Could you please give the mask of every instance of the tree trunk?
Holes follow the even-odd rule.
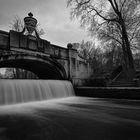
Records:
[[[125,42],[125,46],[127,54],[128,64],[128,68],[132,70],[134,70],[134,65],[132,53],[130,46],[130,45],[127,34],[125,26],[123,22],[122,23],[122,37]]]
[[[128,66],[128,59],[125,45],[124,39],[122,37],[122,48],[124,61],[124,68],[127,72]]]
[[[125,60],[127,64],[126,65],[125,73],[126,75],[126,79],[128,80],[132,80],[133,79],[135,75],[135,71],[133,58],[132,53],[130,46],[130,42],[129,42],[127,33],[126,29],[125,24],[126,23],[122,22],[122,38],[124,41],[124,49],[126,50],[123,50],[125,55],[126,55],[126,59],[125,57],[126,60]]]

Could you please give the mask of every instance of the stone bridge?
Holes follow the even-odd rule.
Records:
[[[92,68],[90,64],[85,60],[79,57],[77,52],[76,50],[72,48],[72,45],[68,44],[67,48],[63,48],[59,46],[50,43],[49,41],[34,37],[29,35],[27,36],[21,33],[22,32],[17,32],[11,30],[11,31],[7,32],[3,31],[0,31],[0,68],[8,67],[21,68],[27,70],[28,70],[34,73],[41,79],[65,79],[70,80],[72,81],[74,85],[84,85],[87,80],[92,74]]]

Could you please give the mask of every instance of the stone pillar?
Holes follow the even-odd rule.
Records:
[[[76,64],[77,54],[77,50],[76,50],[71,47],[73,47],[72,44],[69,43],[67,46],[68,50],[68,66],[69,64],[68,69],[68,79],[72,81],[73,83],[73,79],[75,72],[76,74]]]

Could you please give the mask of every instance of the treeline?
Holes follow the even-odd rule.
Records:
[[[93,75],[96,76],[102,76],[110,74],[116,69],[120,66],[126,65],[125,64],[125,62],[123,60],[123,53],[121,49],[115,44],[106,44],[106,46],[105,46],[101,44],[97,45],[91,41],[84,41],[84,40],[80,42],[82,43],[73,43],[73,48],[77,50],[78,52],[79,57],[80,57],[87,60],[91,62],[93,67]],[[134,62],[134,66],[136,70],[139,70],[140,68],[140,52],[135,50],[133,53]]]

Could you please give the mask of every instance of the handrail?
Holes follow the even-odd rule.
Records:
[[[111,83],[115,81],[121,74],[123,70],[122,66],[120,66],[117,68],[112,72]]]
[[[112,83],[113,82],[121,75],[122,71],[110,82]]]

